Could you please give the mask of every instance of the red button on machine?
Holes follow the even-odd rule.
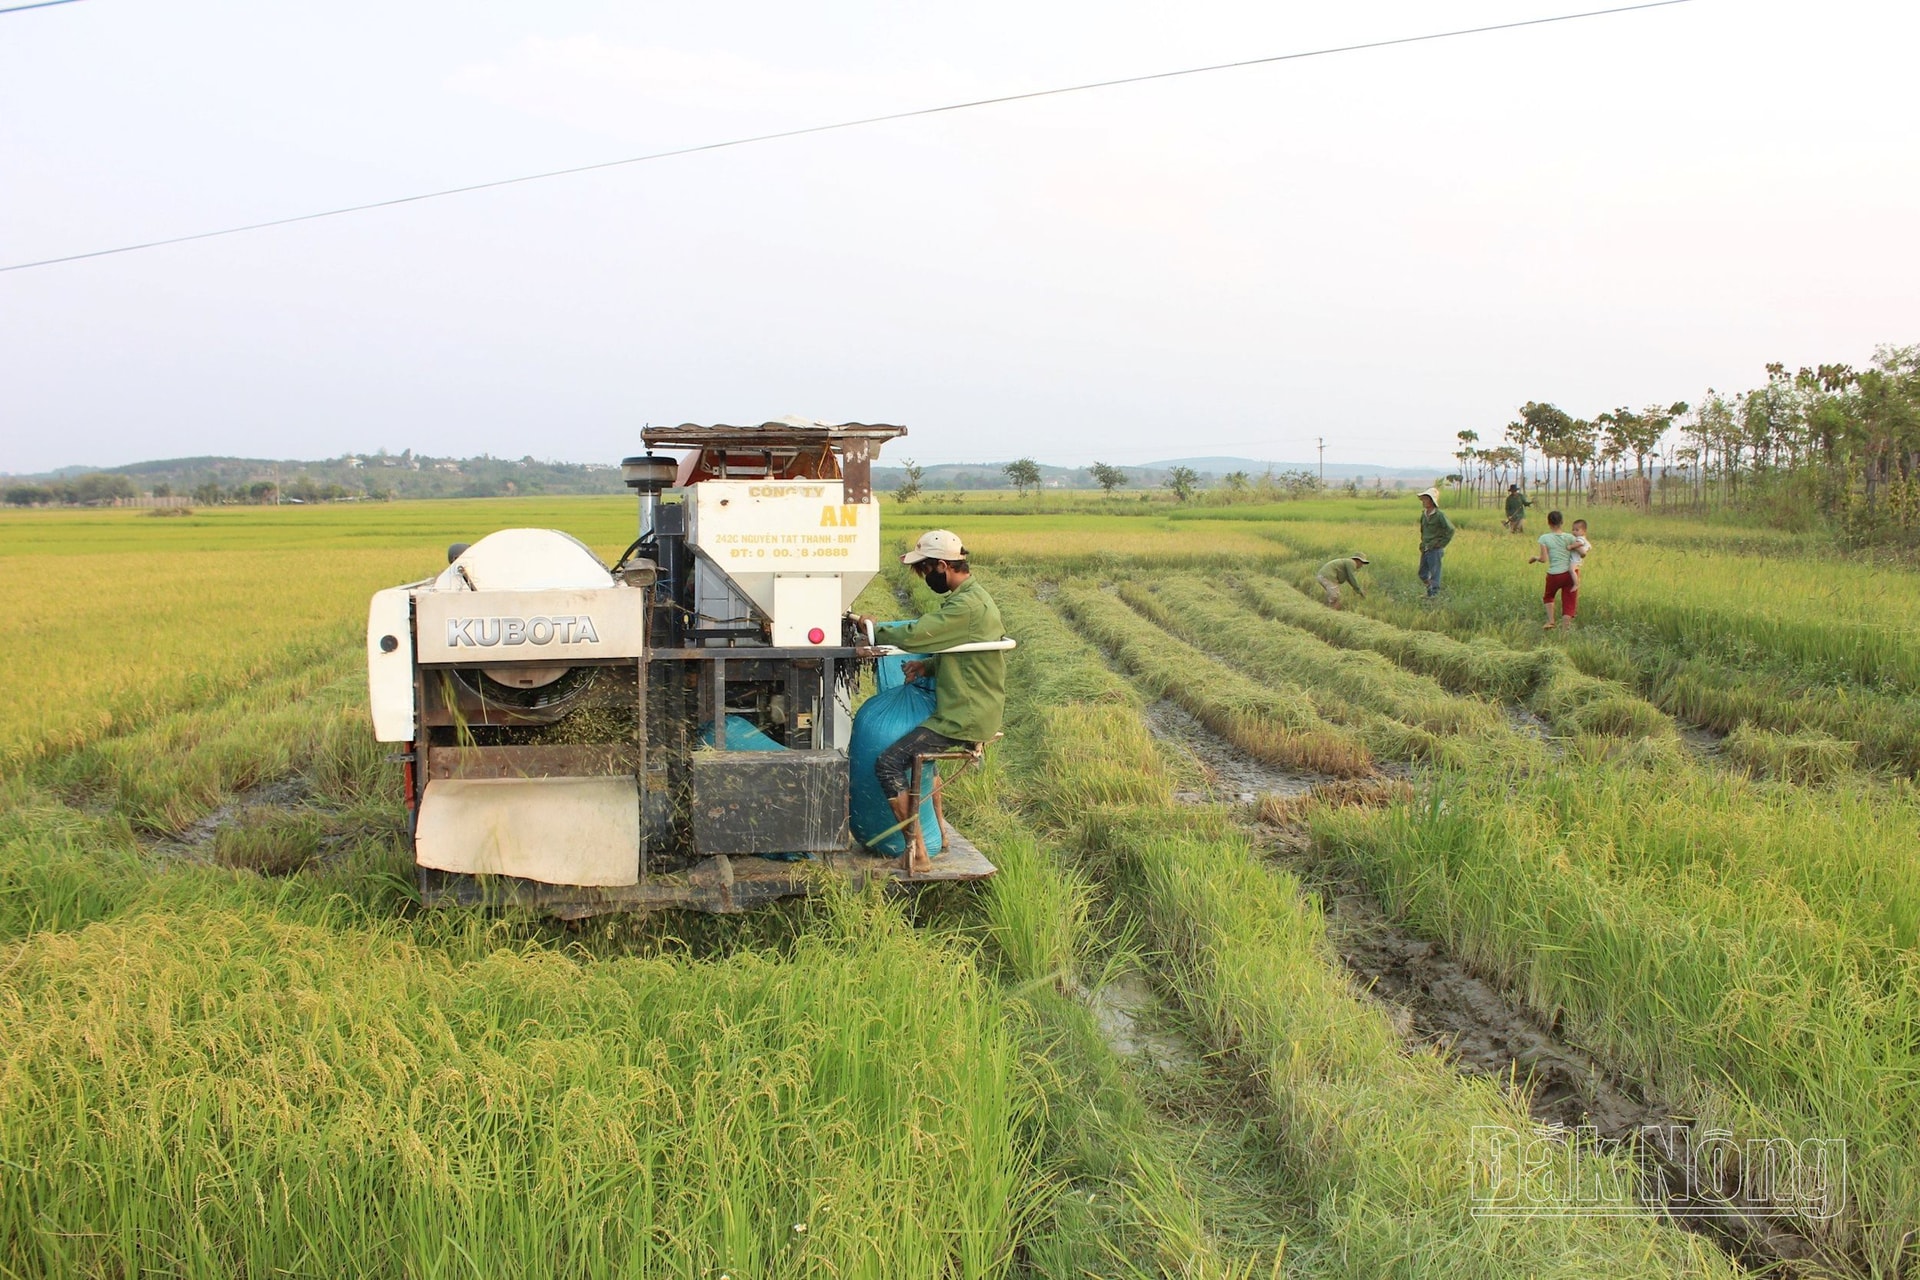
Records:
[[[811,643],[816,644],[822,644],[825,638],[825,633],[823,629],[818,627],[814,627],[808,631],[808,638]]]

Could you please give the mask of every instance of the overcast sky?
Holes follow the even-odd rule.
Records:
[[[635,451],[643,422],[756,422],[784,414],[909,425],[886,459],[1142,462],[1205,453],[1307,461],[1324,435],[1327,460],[1416,466],[1445,460],[1461,427],[1494,437],[1524,399],[1552,399],[1577,415],[1757,384],[1765,362],[1867,361],[1877,342],[1920,343],[1920,148],[1915,148],[1912,51],[1920,45],[1920,6],[1891,0],[1698,0],[1668,8],[1089,92],[694,155],[172,247],[0,275],[0,471],[208,454],[303,458],[377,449],[610,461]],[[626,4],[573,2],[87,0],[0,16],[0,265],[700,143],[964,99],[1579,10],[1576,0],[1353,0],[1349,3]]]

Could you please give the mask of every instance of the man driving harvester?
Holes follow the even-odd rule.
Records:
[[[945,597],[937,610],[909,623],[880,624],[865,614],[855,618],[862,626],[872,626],[875,642],[930,656],[906,664],[904,674],[910,680],[931,674],[935,682],[935,713],[878,755],[874,769],[894,814],[908,833],[907,868],[910,874],[924,873],[932,867],[916,823],[911,825],[910,779],[917,757],[977,749],[997,736],[1004,717],[1006,654],[1002,649],[947,653],[956,646],[1000,642],[1005,634],[999,609],[984,587],[971,577],[966,550],[957,534],[945,529],[923,533],[913,549],[901,557],[932,591]]]

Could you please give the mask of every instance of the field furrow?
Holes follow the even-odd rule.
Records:
[[[1404,671],[1376,654],[1335,647],[1300,629],[1263,620],[1222,587],[1189,577],[1160,582],[1123,584],[1119,593],[1129,604],[1176,635],[1263,678],[1297,682],[1329,706],[1359,707],[1433,734],[1496,735],[1506,730],[1505,716],[1490,702],[1453,695],[1429,678]]]
[[[1365,615],[1332,611],[1312,600],[1300,590],[1282,583],[1246,581],[1240,587],[1247,601],[1265,617],[1313,632],[1335,645],[1378,652],[1415,671],[1430,675],[1454,688],[1520,699],[1561,733],[1593,733],[1625,738],[1672,738],[1674,726],[1664,714],[1617,682],[1598,679],[1581,672],[1563,653],[1553,649],[1515,650],[1484,640],[1468,644],[1429,631],[1407,630]]]
[[[1064,614],[1155,696],[1170,697],[1249,754],[1269,763],[1345,777],[1363,775],[1373,768],[1372,754],[1357,733],[1322,719],[1309,694],[1297,685],[1261,685],[1180,640],[1171,637],[1099,587],[1081,582],[1062,582],[1054,599]]]

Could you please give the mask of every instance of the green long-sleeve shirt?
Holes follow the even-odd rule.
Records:
[[[1321,566],[1316,575],[1320,579],[1352,586],[1357,593],[1364,597],[1365,594],[1357,579],[1355,563],[1351,557],[1341,557],[1327,562]]]
[[[936,685],[936,712],[924,722],[926,728],[961,742],[986,742],[999,732],[1004,718],[1006,654],[1003,650],[943,654],[939,651],[961,644],[1000,641],[1005,633],[999,609],[984,587],[971,577],[944,598],[939,609],[912,622],[886,624],[876,628],[875,641],[915,653],[927,654]]]
[[[1454,536],[1455,528],[1448,516],[1437,506],[1431,511],[1422,513],[1420,520],[1420,549],[1422,553],[1446,547]]]
[[[1524,515],[1524,510],[1534,504],[1522,492],[1510,492],[1505,499],[1505,515],[1509,520]]]

